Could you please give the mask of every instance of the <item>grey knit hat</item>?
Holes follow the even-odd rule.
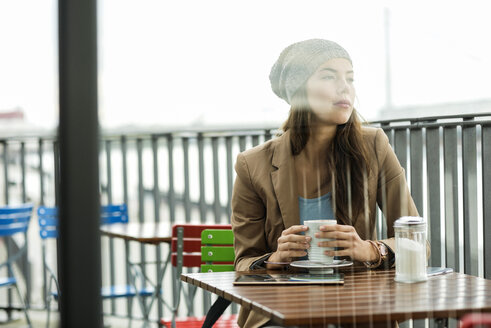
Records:
[[[346,50],[336,43],[328,40],[318,39],[309,39],[292,44],[283,50],[272,68],[269,76],[272,89],[277,96],[283,99],[289,104],[294,94],[309,78],[318,68],[321,65],[327,61],[334,58],[343,58],[348,59],[351,63],[351,59]]]

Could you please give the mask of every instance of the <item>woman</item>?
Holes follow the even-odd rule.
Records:
[[[307,255],[310,239],[302,234],[307,228],[301,223],[305,220],[335,218],[339,224],[321,227],[320,237],[336,239],[320,243],[324,247],[336,247],[336,251],[326,251],[329,256],[349,256],[352,260],[364,262],[370,269],[394,264],[394,241],[393,222],[403,215],[419,215],[406,185],[404,170],[400,165],[383,130],[361,126],[357,113],[353,106],[355,95],[353,66],[349,54],[341,46],[328,40],[312,39],[292,44],[283,51],[271,70],[270,79],[273,91],[291,106],[289,116],[283,127],[284,132],[281,136],[238,155],[235,167],[237,174],[232,197],[232,225],[235,237],[235,270],[242,271],[264,268],[273,269],[281,267],[278,263],[285,263]],[[238,321],[240,327],[258,327],[267,323],[267,318],[256,312],[242,309]],[[385,214],[389,239],[377,241],[375,229],[377,203]]]

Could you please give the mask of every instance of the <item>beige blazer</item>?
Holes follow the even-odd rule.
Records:
[[[300,224],[296,173],[290,144],[289,130],[281,136],[244,152],[238,155],[235,168],[237,174],[231,199],[232,211],[231,221],[235,239],[235,271],[247,271],[268,258],[277,249],[277,240],[281,235],[282,231],[291,226]],[[388,239],[382,240],[395,253],[394,231],[393,226],[395,220],[404,215],[419,215],[407,187],[404,170],[401,166],[382,129],[367,127],[363,127],[362,131],[369,155],[370,174],[367,181],[368,195],[366,200],[368,205],[368,217],[365,217],[365,211],[351,221],[362,240],[377,240],[376,231],[376,217],[377,205],[381,208],[386,218]],[[259,327],[270,319],[259,313],[242,308],[237,323],[242,327]]]

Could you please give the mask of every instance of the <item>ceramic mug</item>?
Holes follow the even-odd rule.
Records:
[[[329,241],[334,239],[323,238],[319,238],[315,237],[315,232],[320,232],[319,227],[326,225],[333,225],[337,224],[337,220],[307,220],[303,223],[309,228],[305,233],[306,236],[310,236],[312,239],[310,243],[310,247],[307,251],[308,255],[308,259],[311,261],[329,264],[332,264],[334,260],[334,256],[329,256],[325,254],[325,250],[326,251],[335,249],[331,247],[321,247],[317,244],[322,241]]]

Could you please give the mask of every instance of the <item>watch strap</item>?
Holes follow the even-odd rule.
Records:
[[[370,240],[367,240],[370,244],[376,251],[378,255],[377,258],[377,260],[373,261],[374,262],[368,261],[364,262],[364,263],[367,268],[374,269],[379,267],[382,263],[382,253],[378,243],[374,241]]]

